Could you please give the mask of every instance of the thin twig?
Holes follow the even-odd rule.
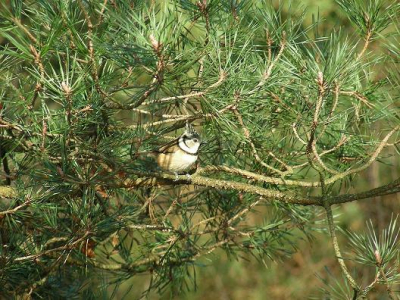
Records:
[[[251,95],[259,91],[264,84],[265,86],[265,84],[269,78],[272,72],[272,70],[281,57],[286,46],[286,34],[287,33],[283,32],[282,37],[282,39],[280,43],[280,48],[278,53],[275,57],[269,64],[268,68],[266,70],[263,74],[260,81],[259,82],[254,89],[247,93],[246,95]],[[270,57],[269,60],[270,61]]]
[[[221,85],[226,78],[226,74],[221,68],[218,80],[202,91],[198,92],[194,92],[184,95],[180,95],[171,97],[167,97],[159,99],[147,101],[144,102],[140,105],[145,106],[155,104],[161,104],[159,103],[169,102],[172,100],[186,99],[190,98],[203,96],[213,89]]]
[[[349,272],[345,263],[343,259],[337,238],[336,234],[334,221],[333,218],[332,210],[329,203],[326,200],[324,206],[327,214],[327,218],[329,230],[331,236],[332,242],[336,257],[341,268],[350,285],[355,291],[357,294],[360,290],[360,288],[353,278]]]
[[[335,82],[335,87],[333,91],[334,95],[334,100],[331,108],[329,114],[326,119],[326,122],[324,122],[322,127],[319,133],[319,137],[318,138],[322,136],[325,132],[328,125],[336,109],[339,102],[339,98],[340,92],[339,94],[340,86],[336,83]]]
[[[374,286],[378,283],[380,276],[380,272],[378,271],[375,276],[373,282],[367,286],[361,291],[360,296],[361,299],[364,299],[366,296]]]
[[[0,211],[0,216],[3,216],[8,214],[12,214],[28,206],[32,203],[32,200],[28,200],[26,201],[22,204],[17,206],[12,209],[6,210],[4,211]]]
[[[217,118],[221,116],[222,114],[231,110],[234,105],[235,104],[230,104],[225,107],[215,112],[211,113],[204,113],[206,114],[201,113],[193,115],[162,115],[160,116],[166,119],[162,120],[161,120],[144,124],[124,126],[122,128],[127,129],[125,128],[133,129],[140,128],[144,128],[144,129],[161,125],[183,121],[193,121],[199,119]],[[138,112],[145,113],[145,111],[143,110],[135,110]],[[115,128],[117,127],[113,127],[111,128]]]
[[[338,180],[339,179],[344,178],[352,174],[358,173],[364,170],[370,166],[376,159],[383,149],[387,143],[389,139],[394,133],[400,129],[400,125],[398,126],[397,126],[389,132],[379,144],[378,146],[365,164],[357,168],[346,171],[333,176],[330,178],[326,180],[326,184],[330,184]]]
[[[70,250],[74,248],[75,248],[76,245],[87,238],[90,234],[91,233],[87,231],[83,236],[68,244],[55,248],[51,249],[35,254],[22,257],[18,257],[13,260],[18,262],[30,260],[33,260],[45,255],[58,251]]]
[[[313,121],[310,127],[310,136],[308,141],[306,150],[309,155],[312,151],[312,145],[315,141],[316,144],[316,139],[315,135],[322,106],[325,93],[325,87],[324,83],[323,74],[322,72],[319,72],[316,81],[318,85],[318,96],[315,110],[313,118]]]
[[[14,23],[16,25],[25,32],[28,37],[31,41],[32,43],[37,44],[38,44],[38,42],[37,40],[30,32],[21,22],[18,18],[14,17],[15,18],[11,18],[11,19]]]
[[[106,9],[107,4],[108,0],[104,0],[103,3],[98,19],[98,23],[95,25],[98,26],[102,23],[105,9]]]
[[[232,110],[242,128],[242,130],[252,150],[252,153],[257,162],[258,162],[263,166],[272,171],[282,176],[292,172],[292,170],[289,165],[284,164],[281,160],[277,161],[282,164],[286,169],[286,171],[282,171],[275,168],[269,165],[262,160],[258,154],[257,150],[252,140],[250,135],[250,131],[248,129],[245,125],[242,117],[237,108],[238,107],[234,107]],[[275,156],[272,157],[276,158]]]
[[[370,43],[373,32],[371,29],[368,29],[367,34],[365,38],[365,42],[363,47],[360,53],[358,54],[357,59],[358,60],[363,56],[367,49]]]
[[[386,286],[387,293],[390,299],[393,300],[398,299],[392,290],[389,282],[383,267],[382,263],[382,259],[378,250],[376,250],[374,254],[375,254],[375,257],[378,269],[381,276]]]
[[[374,104],[369,101],[368,101],[367,97],[366,97],[360,93],[356,91],[340,91],[340,94],[346,95],[354,97],[359,100],[363,103],[369,108],[374,108],[375,106]]]
[[[94,27],[88,12],[87,12],[82,0],[77,0],[79,6],[84,15],[87,24],[88,42],[87,48],[88,47],[89,56],[92,68],[92,75],[95,85],[96,89],[103,98],[103,100],[106,96],[106,94],[102,89],[99,82],[99,77],[97,63],[95,56],[95,51],[93,43],[93,29]]]
[[[259,200],[255,201],[252,203],[246,208],[242,210],[234,216],[228,220],[227,224],[229,225],[233,223],[234,221],[242,216],[248,212],[261,201],[264,199],[260,198]]]
[[[296,123],[293,123],[292,126],[293,131],[296,137],[302,144],[307,145],[307,142],[305,141],[300,137],[296,128]]]

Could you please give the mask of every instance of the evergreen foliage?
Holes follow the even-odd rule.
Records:
[[[339,27],[321,33],[322,19],[304,27],[305,12],[292,2],[285,6],[283,1],[223,1],[43,0],[29,1],[11,0],[0,8],[0,34],[3,40],[0,52],[0,154],[2,162],[0,196],[0,295],[7,297],[112,298],[126,280],[141,273],[153,274],[147,291],[179,293],[196,286],[196,271],[215,250],[222,249],[233,259],[249,253],[261,262],[287,257],[297,250],[297,231],[311,240],[316,230],[329,232],[344,279],[325,290],[331,299],[360,299],[367,296],[376,285],[385,285],[389,298],[398,299],[392,286],[398,284],[398,227],[395,219],[379,238],[372,227],[366,235],[353,232],[346,233],[354,252],[342,254],[337,240],[331,205],[400,192],[400,179],[366,191],[357,188],[357,176],[376,162],[388,162],[388,149],[397,151],[393,169],[399,166],[400,117],[398,102],[400,81],[399,4],[381,0],[337,1],[354,26],[355,34],[348,36]],[[147,153],[180,136],[187,121],[193,124],[208,143],[201,148],[200,162],[190,178],[162,172]],[[347,266],[349,257],[362,266],[375,266],[378,274],[367,286]],[[372,50],[371,42],[384,42],[387,50],[382,53]],[[259,211],[261,220],[258,224],[249,224],[245,218]]]

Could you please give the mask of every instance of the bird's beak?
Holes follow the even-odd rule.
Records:
[[[209,143],[206,141],[202,141],[200,144],[201,146]]]

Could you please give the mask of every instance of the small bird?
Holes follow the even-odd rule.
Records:
[[[156,160],[160,168],[166,171],[169,171],[174,173],[177,178],[174,180],[178,180],[178,174],[186,171],[192,167],[197,160],[200,146],[204,143],[201,139],[199,134],[196,132],[191,124],[187,123],[186,126],[185,131],[179,138],[172,141],[159,149]],[[189,177],[191,175],[185,174]]]

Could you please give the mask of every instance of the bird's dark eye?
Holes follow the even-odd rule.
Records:
[[[195,138],[194,141],[196,144],[198,141],[198,139]]]

